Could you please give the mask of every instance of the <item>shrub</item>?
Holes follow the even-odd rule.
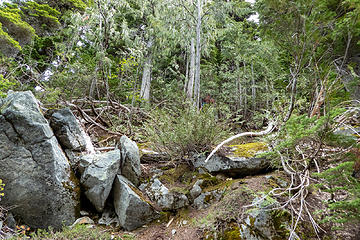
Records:
[[[181,110],[176,113],[171,111],[159,110],[155,111],[152,115],[152,119],[145,126],[147,132],[148,140],[155,150],[169,154],[172,158],[179,159],[183,158],[192,153],[197,153],[209,151],[213,145],[219,142],[229,134],[224,129],[223,125],[216,120],[215,110],[213,107],[203,108],[200,112],[191,107],[186,107],[182,110]]]
[[[354,161],[347,161],[325,171],[320,174],[315,174],[319,177],[323,178],[326,182],[323,182],[330,185],[330,187],[323,190],[332,193],[335,197],[337,194],[341,194],[342,198],[341,200],[329,202],[328,206],[330,213],[322,222],[333,222],[337,223],[354,222],[360,222],[360,182],[351,176],[353,169]],[[321,186],[325,184],[319,184]]]

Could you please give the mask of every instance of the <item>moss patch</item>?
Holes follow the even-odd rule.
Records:
[[[192,179],[192,173],[190,168],[187,164],[183,164],[174,168],[166,170],[163,175],[159,177],[160,182],[164,182],[169,184],[173,184],[178,181],[182,182],[183,183],[190,183]]]
[[[253,157],[259,152],[268,150],[268,147],[266,143],[262,142],[254,142],[256,143],[251,143],[236,145],[230,145],[230,147],[234,148],[233,156],[234,155],[238,157]]]

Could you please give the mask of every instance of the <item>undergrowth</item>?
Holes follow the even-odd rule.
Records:
[[[157,110],[152,113],[152,120],[144,127],[147,131],[148,140],[152,145],[152,147],[158,151],[168,153],[173,159],[180,159],[192,153],[198,153],[211,150],[212,146],[219,142],[228,135],[222,123],[219,123],[216,119],[216,112],[213,107],[203,108],[200,112],[192,107],[187,107],[177,112],[162,110]]]

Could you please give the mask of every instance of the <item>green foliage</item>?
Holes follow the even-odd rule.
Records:
[[[2,179],[0,179],[0,201],[1,199],[4,195],[4,192],[3,194],[5,184],[2,182]]]
[[[16,82],[13,81],[5,78],[4,79],[3,75],[0,74],[0,97],[6,97],[6,92],[16,86]]]
[[[310,118],[305,114],[299,115],[293,114],[291,117],[282,128],[277,137],[277,141],[278,143],[273,151],[269,153],[265,153],[272,156],[274,166],[279,166],[279,153],[286,153],[290,159],[297,159],[298,152],[294,149],[298,145],[304,144],[307,142],[313,144],[322,144],[324,143],[336,146],[340,144],[347,146],[349,146],[355,142],[352,138],[336,135],[333,134],[332,130],[336,124],[333,119],[346,111],[342,108],[338,108],[331,111],[327,114],[319,118],[315,117]]]
[[[156,150],[167,153],[172,157],[176,159],[182,158],[192,153],[209,151],[213,145],[217,143],[227,136],[227,133],[222,125],[215,120],[215,109],[211,107],[204,109],[199,112],[191,107],[187,107],[182,110],[175,112],[169,112],[162,110],[153,111],[152,117],[149,123],[145,125],[145,129],[147,130],[148,140]]]
[[[22,20],[22,12],[17,7],[17,5],[13,4],[4,4],[0,6],[0,28],[1,26],[0,33],[0,38],[13,48],[21,50],[20,44],[22,45],[30,42],[35,35],[35,30],[26,22]],[[8,54],[9,50],[2,49],[4,47],[1,47],[2,53]]]
[[[327,204],[330,211],[330,214],[323,219],[323,222],[345,223],[346,222],[360,222],[360,181],[350,176],[352,175],[354,162],[352,161],[348,161],[342,163],[319,174],[314,174],[317,176],[325,180],[325,182],[319,185],[329,184],[330,188],[323,189],[326,191],[335,195],[342,193],[345,197],[339,201],[331,202]]]
[[[122,238],[117,236],[112,235],[112,234],[105,230],[97,227],[89,227],[89,225],[82,225],[80,224],[73,227],[74,228],[68,227],[63,227],[62,231],[56,232],[50,228],[48,231],[39,229],[36,233],[31,234],[31,239],[38,240],[70,240],[74,239],[81,240],[97,239],[102,240],[111,240],[113,239],[118,240],[122,240]],[[126,239],[128,238],[123,238]]]

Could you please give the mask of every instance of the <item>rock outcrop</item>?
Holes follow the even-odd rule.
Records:
[[[92,162],[87,162],[87,166],[81,169],[82,173],[80,181],[85,189],[85,194],[90,201],[95,207],[98,212],[102,212],[104,208],[107,199],[112,188],[113,182],[118,171],[120,164],[120,152],[121,151],[117,150],[112,151],[100,154],[95,154],[88,156],[83,157],[81,161],[85,166],[84,162],[89,159]]]
[[[78,214],[79,194],[77,183],[75,178],[71,178],[71,171],[69,163],[47,121],[42,114],[37,101],[31,92],[13,92],[8,94],[8,97],[1,101],[0,112],[0,175],[6,185],[5,192],[5,196],[2,200],[2,204],[9,206],[17,206],[11,210],[15,217],[19,218],[28,225],[33,228],[46,228],[50,226],[57,228],[61,228],[63,224],[70,224],[74,222]]]
[[[118,215],[120,226],[129,231],[133,230],[156,219],[159,215],[149,203],[144,200],[141,196],[141,194],[131,182],[121,175],[117,175],[115,179],[114,186],[114,205],[116,214]]]

